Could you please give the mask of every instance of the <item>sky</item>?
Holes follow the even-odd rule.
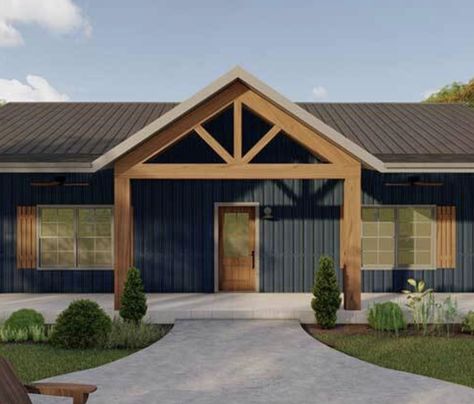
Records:
[[[0,0],[0,100],[16,101],[183,101],[236,65],[241,66],[290,99],[296,101],[345,102],[420,101],[428,94],[453,81],[467,81],[474,76],[474,0],[415,0],[334,0],[330,1],[294,0],[191,0]]]

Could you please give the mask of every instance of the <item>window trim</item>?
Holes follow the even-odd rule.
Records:
[[[437,245],[436,241],[437,235],[437,205],[429,204],[363,204],[361,210],[365,208],[395,208],[395,225],[394,248],[395,259],[394,260],[395,264],[393,266],[389,265],[371,265],[365,266],[361,265],[361,270],[368,271],[386,270],[395,271],[411,270],[416,271],[431,270],[437,270],[437,260],[436,262],[437,253],[436,249]],[[432,238],[431,242],[432,256],[432,266],[422,265],[414,265],[402,266],[398,265],[398,239],[399,231],[398,210],[401,208],[429,208],[433,211],[432,230]],[[361,219],[361,242],[363,238],[363,222]],[[361,262],[363,252],[361,243]]]
[[[37,258],[36,269],[42,271],[107,271],[114,270],[114,256],[115,258],[114,249],[115,245],[114,238],[115,234],[114,229],[114,205],[106,204],[48,204],[44,205],[37,205],[36,230],[36,240]],[[112,211],[111,225],[112,229],[111,235],[112,249],[112,266],[86,266],[77,266],[78,239],[77,235],[78,213],[79,208],[110,208]],[[41,266],[40,234],[41,226],[41,208],[70,208],[74,209],[74,250],[75,266],[70,267],[64,266]]]

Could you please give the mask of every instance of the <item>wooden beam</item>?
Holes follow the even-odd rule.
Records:
[[[227,151],[212,135],[207,132],[205,128],[198,124],[194,129],[199,136],[227,163],[233,163],[234,159]]]
[[[236,82],[219,93],[213,96],[213,98],[205,102],[192,111],[180,118],[158,133],[134,149],[115,163],[115,173],[121,175],[134,166],[147,160],[159,153],[186,135],[196,126],[202,123],[214,115],[231,105],[236,98],[250,90],[240,82]]]
[[[250,109],[267,120],[280,127],[288,135],[297,142],[324,160],[334,163],[357,166],[357,162],[354,158],[319,134],[313,129],[309,128],[287,113],[252,91],[249,91],[239,97],[239,100]]]
[[[352,175],[344,179],[344,193],[343,216],[341,241],[343,249],[342,253],[343,273],[344,303],[345,310],[361,310],[361,170],[359,166],[358,172],[347,173]]]
[[[277,126],[273,126],[245,155],[242,160],[243,163],[250,163],[253,159],[281,130],[281,128]]]
[[[240,101],[236,100],[234,103],[233,129],[234,135],[234,157],[238,162],[242,157],[242,105]]]
[[[114,306],[117,311],[120,307],[122,295],[127,273],[131,263],[131,209],[131,182],[129,178],[119,176],[115,176],[114,181]]]
[[[344,179],[353,168],[353,167],[335,165],[336,164],[141,164],[129,170],[124,176],[133,179]]]

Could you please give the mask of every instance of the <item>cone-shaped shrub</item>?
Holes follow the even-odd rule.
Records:
[[[339,308],[341,303],[340,292],[332,258],[325,256],[321,256],[319,262],[319,268],[315,274],[315,279],[313,289],[314,298],[312,299],[311,306],[314,311],[317,322],[322,328],[332,328],[335,326],[337,317],[337,311]]]
[[[120,315],[124,321],[131,321],[135,323],[139,323],[145,315],[147,311],[146,297],[142,280],[138,268],[131,267],[128,272],[124,290],[121,301]]]

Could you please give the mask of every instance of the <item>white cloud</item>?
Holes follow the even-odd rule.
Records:
[[[62,94],[57,90],[43,77],[34,75],[28,75],[26,78],[26,84],[14,79],[9,80],[7,79],[0,79],[0,99],[9,102],[17,101],[21,102],[32,101],[66,101],[70,98],[66,94]]]
[[[78,31],[83,32],[86,37],[90,37],[92,32],[92,28],[89,22],[80,8],[74,4],[73,0],[0,0],[0,46],[17,46],[23,44],[23,37],[16,27],[17,25],[28,24],[36,24],[53,32],[63,34]]]
[[[439,92],[439,89],[430,89],[425,91],[422,93],[423,101],[432,95],[437,94],[435,93]]]
[[[325,87],[321,86],[315,86],[312,91],[312,95],[315,100],[322,100],[327,98],[328,96],[328,92]]]

